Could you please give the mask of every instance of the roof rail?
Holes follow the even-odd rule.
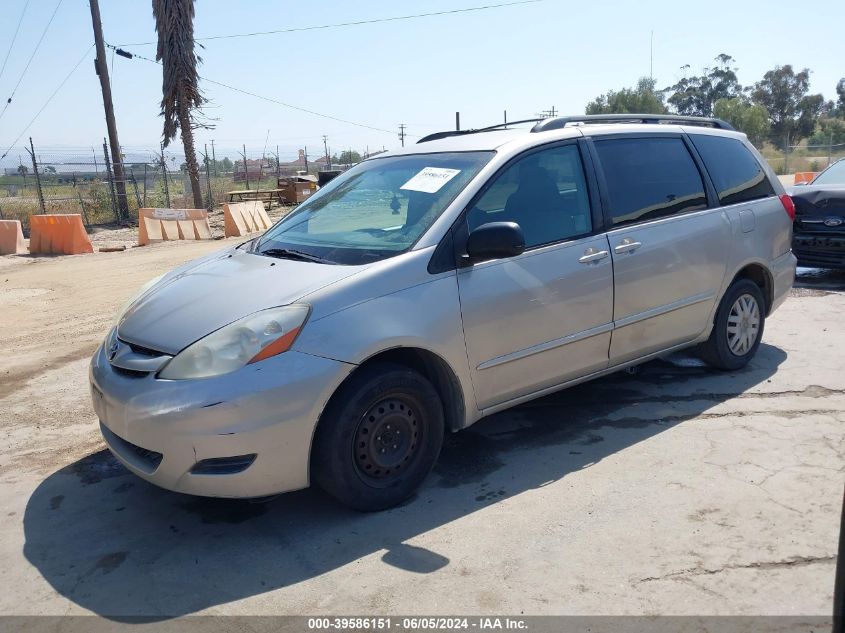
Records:
[[[542,120],[532,127],[531,132],[539,132],[564,128],[569,124],[576,123],[617,123],[688,124],[712,127],[718,129],[735,131],[735,128],[725,121],[717,118],[666,114],[600,114],[592,115],[568,116]]]
[[[531,122],[536,123],[542,122],[545,119],[535,118],[527,119],[507,122],[476,129],[456,130],[436,132],[425,136],[416,142],[417,144],[454,136],[458,136],[485,132],[508,127],[508,126]]]

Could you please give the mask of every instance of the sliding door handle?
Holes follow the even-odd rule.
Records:
[[[614,252],[618,254],[630,253],[633,252],[643,245],[641,242],[635,241],[629,238],[624,238],[621,243],[614,248]]]
[[[610,253],[606,250],[597,250],[591,247],[587,249],[582,257],[580,257],[578,261],[583,264],[595,263],[599,261],[608,257]]]

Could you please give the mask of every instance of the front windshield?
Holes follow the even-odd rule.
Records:
[[[365,161],[333,180],[266,233],[253,251],[269,255],[287,251],[336,264],[357,265],[388,258],[409,250],[457,195],[492,157],[494,152],[458,152],[399,156]]]
[[[816,178],[812,183],[814,185],[841,185],[845,186],[845,160],[841,160],[832,165],[818,176]]]

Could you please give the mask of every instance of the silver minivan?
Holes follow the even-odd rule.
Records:
[[[190,494],[223,497],[259,497],[303,488],[314,482],[348,506],[366,511],[390,507],[412,496],[436,462],[445,433],[458,431],[493,412],[692,345],[716,369],[737,370],[749,362],[759,347],[766,317],[785,299],[793,282],[796,261],[790,250],[793,205],[777,178],[748,140],[720,120],[644,115],[565,117],[477,130],[433,134],[411,147],[367,159],[331,182],[258,238],[182,266],[149,284],[129,303],[90,362],[91,395],[107,446],[128,469],[158,486]]]

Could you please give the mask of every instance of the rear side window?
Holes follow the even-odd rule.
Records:
[[[706,135],[692,135],[691,139],[702,158],[718,193],[720,204],[729,205],[774,195],[774,190],[765,173],[755,157],[741,141],[731,138]]]
[[[618,226],[703,209],[707,206],[703,182],[697,168],[682,139],[678,138],[618,138],[594,141],[604,174],[608,190],[611,226]]]

